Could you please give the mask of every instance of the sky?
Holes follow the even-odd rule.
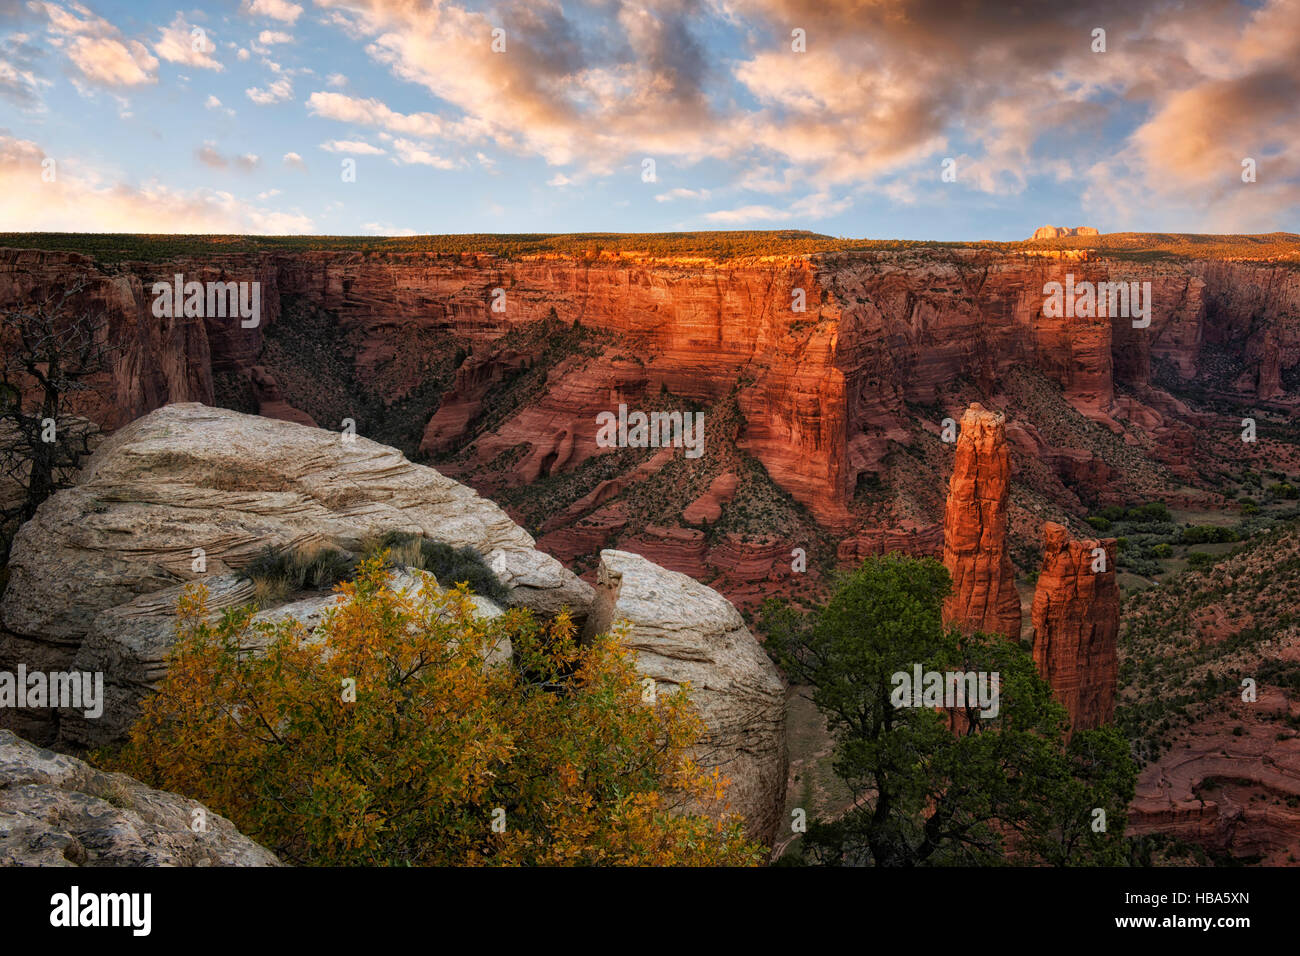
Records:
[[[620,232],[798,228],[854,238],[1021,240],[1045,223],[1120,231],[1233,233],[1300,230],[1300,0],[1247,3],[1110,0],[991,2],[920,0],[514,0],[485,4],[415,0],[231,0],[181,8],[173,3],[0,0],[0,231],[391,235],[500,232]]]

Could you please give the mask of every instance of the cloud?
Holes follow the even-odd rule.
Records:
[[[278,31],[263,30],[258,35],[257,42],[264,46],[279,44],[291,43],[293,39],[292,35],[286,32]]]
[[[327,78],[327,85],[331,87],[340,88],[348,85],[348,80],[346,76],[340,73],[332,73]]]
[[[189,66],[220,71],[224,70],[224,65],[215,60],[212,55],[216,50],[216,46],[212,39],[206,35],[206,31],[196,35],[193,30],[202,28],[192,28],[185,20],[182,14],[177,13],[171,24],[161,30],[160,39],[153,45],[154,52],[164,60]]]
[[[711,194],[710,190],[705,189],[697,190],[685,188],[675,188],[663,193],[658,194],[654,197],[657,202],[667,202],[682,199],[703,200],[708,199]]]
[[[243,171],[250,172],[260,165],[260,157],[254,154],[245,154],[228,158],[221,153],[213,142],[209,141],[196,151],[196,157],[203,164],[213,168],[226,168],[232,166]]]
[[[385,223],[371,222],[363,225],[366,234],[384,236],[413,236],[421,234],[416,230],[407,228],[399,228]]]
[[[646,156],[686,167],[710,158],[730,165],[737,189],[778,196],[807,183],[827,198],[805,208],[816,215],[845,204],[844,194],[868,187],[916,201],[945,189],[1004,197],[1023,194],[1037,178],[1088,189],[1087,170],[1103,169],[1138,177],[1156,187],[1192,183],[1212,188],[1229,155],[1254,146],[1278,180],[1255,184],[1287,203],[1295,182],[1296,77],[1300,69],[1300,0],[1262,0],[1258,3],[1103,0],[1024,0],[1016,4],[958,4],[936,0],[717,0],[704,5],[681,0],[613,0],[576,6],[552,0],[500,0],[491,14],[451,0],[431,5],[401,0],[319,0],[328,21],[360,38],[367,54],[398,78],[424,87],[437,107],[421,116],[426,132],[389,130],[411,138],[493,145],[586,175],[612,175]],[[805,207],[751,202],[719,216],[784,217]],[[936,174],[943,157],[958,158],[957,183],[941,184]],[[807,52],[794,53],[788,40],[793,26],[807,30]],[[1107,52],[1092,52],[1092,30],[1100,24],[1108,33]],[[507,53],[492,52],[491,30],[506,26]],[[347,121],[388,129],[383,120],[352,116]]]
[[[105,181],[95,171],[62,162],[55,183],[41,181],[41,163],[46,154],[35,142],[0,135],[0,189],[7,195],[6,216],[33,231],[176,233],[181,223],[186,233],[251,234],[312,234],[315,223],[307,216],[267,209],[242,200],[228,192],[207,189],[178,190],[153,181],[140,185]]]
[[[294,24],[304,8],[287,0],[244,0],[240,10],[243,15],[268,17],[290,24]]]
[[[46,13],[51,45],[63,51],[82,79],[92,86],[112,88],[140,86],[155,83],[158,61],[140,41],[126,39],[114,25],[78,4],[73,5],[74,13],[53,3],[33,3],[32,8]]]
[[[245,90],[247,97],[257,105],[269,105],[288,100],[292,95],[292,86],[290,80],[282,77],[270,83],[266,89],[256,88],[249,88]]]
[[[229,116],[235,116],[235,110],[224,106],[219,98],[214,95],[210,94],[204,102],[205,109],[221,112]]]
[[[38,111],[43,108],[40,91],[43,86],[49,86],[49,81],[38,76],[37,63],[43,52],[31,43],[28,34],[16,33],[0,39],[0,97],[24,110]]]
[[[845,196],[835,200],[827,190],[802,197],[783,209],[764,204],[751,204],[733,209],[708,212],[703,217],[704,221],[713,224],[736,225],[757,222],[786,222],[793,223],[831,218],[847,210],[853,201]]]
[[[362,141],[333,140],[328,142],[321,143],[320,148],[328,152],[362,155],[384,155],[387,151]]]
[[[295,152],[289,152],[283,155],[282,161],[283,165],[289,168],[301,170],[305,171],[307,167],[301,156]]]
[[[421,145],[402,138],[396,138],[392,142],[397,161],[406,164],[414,164],[427,165],[439,169],[448,170],[456,168],[458,164],[453,161],[431,153]]]
[[[196,150],[196,157],[203,164],[213,168],[224,168],[229,165],[227,160],[212,144],[205,144],[204,146]]]
[[[442,135],[445,125],[439,117],[431,113],[403,114],[392,110],[380,100],[358,98],[339,93],[318,91],[311,94],[306,104],[311,113],[324,118],[361,125],[380,127],[394,133],[409,135],[421,138],[436,138]]]

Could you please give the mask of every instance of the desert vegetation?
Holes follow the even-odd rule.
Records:
[[[947,570],[935,560],[890,555],[868,561],[840,579],[828,603],[803,613],[776,599],[764,605],[762,626],[773,657],[795,683],[805,687],[826,720],[834,741],[833,770],[853,797],[841,813],[809,822],[808,832],[786,862],[896,866],[972,864],[1114,864],[1127,860],[1123,821],[1136,776],[1125,739],[1112,727],[1065,735],[1065,713],[1024,648],[998,637],[963,633],[942,623],[941,605],[951,586]],[[910,674],[917,663],[926,671],[959,670],[1001,674],[1001,701],[997,715],[985,716],[971,703],[953,712],[929,707],[895,707],[891,702],[894,673]],[[1096,807],[1106,809],[1105,830],[1093,827]]]
[[[306,865],[753,864],[765,851],[744,838],[739,819],[724,815],[726,779],[688,756],[702,728],[686,689],[646,704],[633,662],[612,634],[581,644],[566,612],[545,623],[521,608],[493,618],[477,617],[467,587],[402,594],[387,587],[387,551],[361,561],[354,579],[338,585],[339,602],[310,640],[299,622],[252,625],[250,608],[229,611],[209,624],[200,587],[182,602],[168,677],[144,706],[127,747],[99,759],[151,783],[201,799],[287,861]],[[508,643],[513,651],[503,663],[499,652]]]

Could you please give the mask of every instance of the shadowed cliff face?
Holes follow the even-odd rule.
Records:
[[[1281,266],[1215,261],[1181,263],[1089,258],[1087,253],[1011,253],[952,248],[726,260],[395,255],[324,252],[239,254],[102,267],[74,253],[0,250],[0,303],[88,275],[87,305],[106,310],[122,351],[84,412],[113,428],[167,402],[196,400],[338,428],[350,416],[362,433],[432,457],[449,473],[496,497],[536,531],[549,520],[553,552],[567,560],[634,538],[681,570],[717,569],[732,551],[765,556],[722,589],[789,578],[793,546],[837,559],[899,545],[934,554],[951,451],[935,439],[941,420],[977,398],[1007,411],[1013,475],[1059,512],[1082,514],[1082,502],[1167,495],[1199,479],[1192,463],[1200,431],[1228,426],[1174,396],[1245,401],[1285,416],[1298,407],[1294,380],[1300,357],[1300,272]],[[702,460],[597,445],[595,416],[623,404],[630,408],[704,411],[706,443]],[[192,281],[261,281],[263,316],[257,329],[223,318],[154,317],[151,286],[179,274]],[[1046,318],[1043,287],[1070,274],[1076,282],[1151,282],[1151,324],[1138,330],[1128,318]],[[1032,548],[1037,534],[1012,501],[1011,535]],[[1092,446],[1064,435],[1053,423],[1066,417],[1091,430]],[[1040,409],[1055,402],[1052,422]]]
[[[1066,527],[1050,522],[1044,526],[1044,557],[1033,600],[1034,658],[1041,674],[1051,685],[1056,696],[1066,707],[1072,730],[1094,729],[1112,722],[1118,669],[1117,642],[1120,614],[1119,590],[1116,581],[1116,540],[1071,540]]]

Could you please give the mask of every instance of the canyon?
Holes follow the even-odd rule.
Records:
[[[654,255],[622,249],[504,256],[485,248],[451,252],[207,248],[99,258],[63,248],[0,248],[0,303],[9,305],[83,279],[82,306],[106,315],[113,362],[72,408],[116,435],[153,410],[195,402],[336,432],[349,428],[493,502],[523,555],[556,587],[607,616],[636,612],[640,590],[691,589],[674,571],[742,611],[710,610],[704,645],[730,646],[764,597],[819,598],[839,569],[888,550],[942,558],[955,580],[945,619],[1024,641],[1077,729],[1100,726],[1126,705],[1121,590],[1152,583],[1122,569],[1122,548],[1087,523],[1104,507],[1160,502],[1188,514],[1244,513],[1237,497],[1251,473],[1300,474],[1300,269],[1300,237],[1265,237],[1285,255],[1235,255],[1216,248],[1160,253],[1160,236],[1100,243],[1085,230],[1018,244],[933,244],[762,256]],[[94,509],[118,499],[114,490],[25,533],[73,543],[50,551],[51,567],[82,566],[85,546],[115,564],[72,596],[50,593],[43,564],[10,566],[24,593],[6,598],[9,648],[70,664],[80,654],[133,659],[131,695],[156,678],[158,642],[145,633],[191,558],[169,544],[154,559],[110,547],[111,522]],[[1224,848],[1294,845],[1290,816],[1268,816],[1269,836],[1249,837],[1252,819],[1226,836],[1220,823],[1188,823],[1187,802],[1201,779],[1190,773],[1167,803],[1151,796],[1169,780],[1142,778],[1134,832],[1177,834]],[[1136,329],[1128,318],[1044,317],[1043,288],[1070,275],[1078,282],[1151,282],[1151,326]],[[179,273],[196,282],[260,282],[261,320],[152,315],[150,285]],[[596,416],[626,407],[704,415],[704,454],[692,460],[679,448],[601,447]],[[786,767],[768,679],[726,680],[715,705],[720,727],[733,726],[732,707],[764,713],[761,753],[737,753],[766,794]],[[217,560],[237,569],[266,520],[245,515],[243,531],[210,529]],[[651,676],[668,680],[696,663],[658,659],[656,647],[681,624],[645,623],[639,636]],[[205,493],[226,501],[249,471],[209,449],[211,467],[229,478],[204,478]],[[315,516],[335,529],[385,502],[357,503],[342,489],[329,493],[347,517]],[[1211,721],[1199,755],[1208,767],[1224,729]],[[780,822],[771,796],[756,813],[764,831]],[[165,500],[131,479],[129,500]],[[271,523],[286,542],[298,535],[285,515]],[[387,476],[394,465],[381,455],[364,475]],[[54,731],[81,747],[75,719]],[[1099,546],[1109,561],[1099,577],[1089,566]],[[87,487],[118,479],[89,469]],[[1259,433],[1242,441],[1246,418]]]
[[[1027,245],[1010,250],[960,246],[725,259],[618,254],[519,256],[318,251],[227,253],[102,262],[70,251],[0,249],[0,302],[12,303],[78,278],[86,279],[85,306],[104,311],[119,351],[79,411],[111,430],[167,402],[198,401],[337,429],[350,417],[359,431],[418,456],[496,500],[538,536],[542,548],[594,577],[599,549],[635,544],[676,570],[707,576],[742,606],[792,582],[790,551],[799,546],[814,554],[810,580],[831,564],[891,547],[938,555],[951,449],[934,440],[944,420],[977,399],[1006,412],[1014,480],[1030,492],[1013,500],[1008,520],[1018,566],[1031,567],[1042,510],[1069,524],[1095,503],[1156,498],[1212,504],[1215,497],[1191,462],[1239,426],[1231,417],[1188,404],[1188,397],[1242,401],[1283,422],[1294,421],[1300,344],[1300,274],[1284,262],[1132,257]],[[708,411],[707,452],[699,462],[597,446],[595,418],[619,406]],[[1068,273],[1080,281],[1150,281],[1153,301],[1151,328],[1135,329],[1127,319],[1044,318],[1042,288]],[[152,316],[150,286],[180,273],[188,280],[260,282],[263,315],[254,329],[235,319]],[[898,474],[901,454],[922,459],[916,488]],[[307,361],[323,334],[332,356]],[[503,290],[504,312],[493,312],[494,290]]]

